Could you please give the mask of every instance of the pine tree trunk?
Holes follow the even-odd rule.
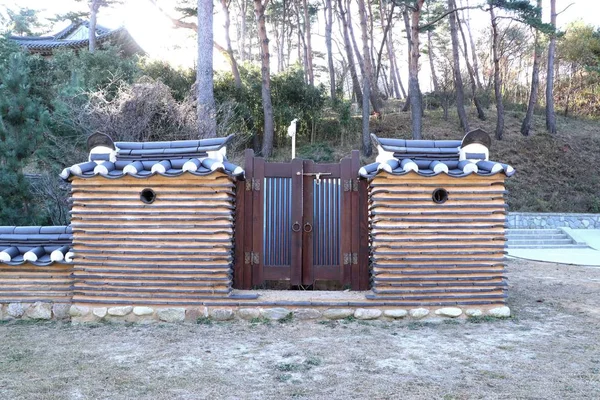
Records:
[[[539,39],[540,34],[539,30],[536,29],[534,41],[534,54],[532,70],[531,90],[530,93],[527,111],[520,130],[524,136],[529,136],[533,118],[535,107],[537,105],[537,101],[539,86],[539,69],[542,51]],[[537,0],[537,5],[539,9],[539,16],[541,17],[542,0]]]
[[[407,48],[409,71],[408,94],[405,104],[402,109],[403,113],[410,109],[411,101],[412,97],[410,92],[411,88],[411,64],[413,56],[412,55],[412,41],[411,26],[409,14],[407,7],[403,11],[403,17],[407,39]],[[418,66],[417,68],[417,77],[418,75]]]
[[[362,120],[362,152],[364,156],[369,157],[372,153],[372,148],[371,144],[369,123],[370,113],[369,101],[370,93],[370,84],[372,73],[371,59],[369,55],[369,42],[367,32],[367,18],[365,6],[365,0],[358,0],[361,31],[363,44],[364,60],[363,87]]]
[[[279,47],[278,58],[279,72],[281,72],[285,69],[285,65],[284,61],[285,57],[285,33],[286,29],[285,29],[287,21],[287,7],[286,0],[282,0],[282,9],[283,7],[282,15],[281,26],[280,37],[280,43]]]
[[[348,65],[352,81],[353,92],[359,105],[362,104],[362,93],[358,76],[356,69],[352,47],[350,41],[348,22],[346,18],[347,11],[343,5],[342,0],[337,0],[340,16],[342,23],[342,28],[344,40],[344,45],[346,52],[348,61]]]
[[[313,58],[312,50],[311,27],[311,23],[307,1],[308,0],[303,0],[304,12],[305,33],[306,39],[305,38],[306,48],[306,56],[307,60],[306,65],[307,65],[308,83],[312,86],[314,86]]]
[[[425,0],[417,0],[412,10],[411,21],[411,46],[409,72],[409,93],[411,113],[412,134],[412,138],[417,140],[422,138],[422,116],[423,114],[421,94],[418,77],[419,55],[419,24],[420,14]]]
[[[475,76],[476,73],[469,60],[467,46],[466,36],[461,23],[460,19],[458,18],[458,14],[456,14],[456,20],[461,36],[463,45],[462,49],[470,80],[471,84],[471,88],[473,100],[475,106],[477,111],[478,117],[481,121],[486,119],[485,113],[481,104],[479,100],[477,84]],[[454,5],[456,9],[456,4],[454,1]]]
[[[492,28],[492,32],[493,36],[492,41],[492,54],[494,66],[494,88],[497,113],[497,119],[495,135],[496,139],[502,140],[504,127],[504,110],[502,94],[502,84],[500,72],[500,57],[498,53],[499,39],[497,21],[494,11],[494,7],[490,7],[490,13]]]
[[[366,58],[370,58],[369,53],[369,45],[366,46],[367,53],[362,56],[360,51],[355,37],[352,23],[350,13],[347,13],[348,19],[347,24],[354,49],[361,71],[363,78],[366,75],[371,77],[372,80],[372,73],[368,75],[365,69],[365,62]],[[372,89],[370,84],[369,91],[369,98],[374,112],[380,113],[380,108],[378,100],[376,97],[376,92]],[[349,11],[349,0],[348,3],[347,1]],[[365,49],[363,45],[363,53]],[[363,94],[364,96],[364,89]]]
[[[298,47],[299,51],[298,52],[299,60],[302,59],[303,65],[304,79],[305,83],[309,83],[309,77],[308,72],[309,68],[308,59],[308,51],[307,47],[305,34],[301,28],[300,11],[298,6],[298,2],[295,1],[294,4],[296,13],[297,25],[298,43]],[[303,56],[300,56],[300,45],[302,42],[302,50]],[[307,21],[304,21],[305,26]]]
[[[388,32],[388,39],[386,45],[390,67],[390,79],[392,83],[394,89],[394,93],[395,93],[394,97],[401,98],[402,96],[399,83],[397,77],[397,71],[394,54],[392,40],[392,31],[391,28]]]
[[[261,50],[261,61],[262,91],[261,89],[264,118],[264,131],[262,149],[262,156],[266,158],[270,157],[273,149],[274,133],[274,123],[273,110],[271,98],[270,81],[270,64],[269,41],[266,29],[265,14],[265,10],[268,0],[254,0],[255,13],[258,29],[258,34]]]
[[[97,16],[100,6],[100,0],[91,0],[89,2],[90,14],[90,18],[88,27],[89,47],[89,52],[94,53],[96,49],[96,36]]]
[[[247,4],[246,0],[240,0],[240,15],[241,17],[238,32],[238,49],[240,56],[240,61],[242,62],[246,61],[247,57],[246,46],[245,47],[246,41],[246,32]]]
[[[325,12],[326,30],[326,40],[327,56],[329,72],[330,80],[330,95],[332,102],[336,100],[336,91],[335,72],[333,59],[332,42],[333,11],[332,2],[331,0],[325,0],[325,7],[324,14]]]
[[[554,108],[554,99],[553,95],[554,79],[554,67],[556,43],[556,34],[552,34],[550,40],[548,51],[547,74],[546,101],[546,128],[549,133],[554,134],[556,133],[556,118]],[[556,0],[550,0],[551,8],[551,24],[556,30]]]
[[[241,89],[242,84],[238,66],[237,62],[235,58],[231,42],[230,33],[230,19],[229,6],[226,0],[221,0],[221,3],[224,16],[224,27],[226,43],[226,51],[229,58],[236,87]]]
[[[468,33],[470,42],[471,52],[473,63],[473,68],[478,90],[480,93],[483,89],[482,83],[480,79],[479,68],[476,46],[473,37],[470,26],[470,14],[467,14],[467,18],[465,20],[463,12],[463,19],[467,28]],[[469,0],[466,0],[467,7],[469,7]],[[468,13],[468,8],[467,11]]]
[[[457,31],[456,21],[457,19],[456,12],[454,12],[449,14],[450,33],[452,45],[453,67],[453,71],[456,94],[456,101],[457,111],[461,127],[462,127],[465,132],[469,132],[469,125],[464,104],[464,90],[460,68],[460,59],[459,55]],[[456,8],[453,0],[448,0],[448,9],[450,10]]]
[[[197,110],[199,133],[200,138],[216,137],[216,116],[214,96],[213,71],[213,0],[198,0],[197,4],[198,6],[198,50],[197,73]]]

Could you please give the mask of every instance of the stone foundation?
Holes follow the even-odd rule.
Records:
[[[435,318],[467,318],[488,317],[505,318],[510,317],[511,312],[508,307],[501,305],[492,306],[448,307],[383,308],[373,307],[358,308],[348,307],[340,308],[318,307],[243,307],[170,307],[124,306],[103,307],[54,303],[18,303],[0,304],[0,320],[69,320],[74,323],[106,322],[119,323],[135,323],[146,324],[163,322],[168,323],[194,323],[206,321],[229,321],[233,320],[260,321],[276,321],[284,319],[303,320],[340,320],[345,319],[368,320],[425,320]]]

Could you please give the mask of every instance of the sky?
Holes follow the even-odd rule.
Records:
[[[175,66],[193,67],[196,59],[195,41],[192,31],[185,29],[174,29],[170,21],[165,17],[147,0],[124,0],[123,4],[110,9],[102,9],[98,16],[98,23],[110,27],[125,26],[135,39],[151,58],[167,60]],[[600,0],[556,0],[558,13],[564,10],[558,17],[558,26],[563,27],[570,22],[580,20],[593,25],[600,26]],[[7,7],[14,10],[20,7],[40,10],[40,15],[47,17],[76,10],[86,10],[87,0],[77,2],[73,0],[0,0],[0,12]],[[322,11],[317,16],[319,23],[313,26],[313,48],[325,53]],[[479,11],[471,11],[471,18],[474,31],[480,31],[489,25],[489,16]],[[222,23],[219,2],[215,0],[215,12],[214,25],[215,39],[224,45]],[[215,51],[215,69],[227,69],[225,60]],[[549,21],[550,0],[543,0],[544,20]],[[171,0],[159,0],[159,4],[167,8]],[[319,62],[325,65],[325,60],[319,60]],[[61,26],[57,26],[56,31],[60,30]],[[232,41],[234,36],[232,27]],[[424,70],[429,67],[423,65]],[[274,62],[277,58],[271,57]]]

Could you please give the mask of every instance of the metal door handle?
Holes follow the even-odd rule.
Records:
[[[304,232],[308,233],[312,232],[313,228],[311,224],[308,222],[307,221],[304,225]]]
[[[299,232],[301,230],[301,226],[299,222],[297,220],[292,226],[291,228],[293,232]]]

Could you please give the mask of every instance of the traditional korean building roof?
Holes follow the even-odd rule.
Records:
[[[244,178],[244,170],[240,167],[227,161],[226,154],[226,144],[232,139],[232,135],[224,138],[216,138],[196,140],[149,142],[113,142],[107,135],[95,134],[87,141],[90,152],[89,160],[64,169],[60,175],[63,179],[68,180],[75,176],[82,178],[88,178],[100,175],[107,178],[115,179],[127,176],[132,176],[138,178],[146,178],[157,174],[169,177],[175,177],[187,172],[199,176],[204,176],[219,171],[240,179]],[[106,138],[102,144],[102,137]]]
[[[368,179],[372,178],[382,171],[395,175],[402,175],[414,172],[422,176],[433,176],[444,173],[453,177],[464,177],[474,173],[481,176],[490,176],[499,173],[503,173],[508,177],[512,176],[516,171],[509,165],[488,160],[490,138],[484,131],[477,129],[467,134],[462,140],[410,140],[387,138],[379,138],[375,134],[371,134],[372,139],[379,152],[376,162],[363,166],[359,171],[360,177]]]
[[[33,53],[44,55],[51,55],[56,49],[73,49],[75,50],[89,47],[89,41],[88,35],[89,23],[86,21],[79,21],[71,24],[56,34],[47,36],[17,36],[13,35],[9,38],[14,41],[22,47]],[[110,29],[96,24],[96,41],[99,46],[105,43],[116,44],[121,45],[123,50],[128,54],[145,53],[125,28]]]
[[[73,253],[71,252],[72,240],[72,231],[70,226],[22,226],[18,227],[10,226],[0,226],[0,263],[11,265],[20,265],[30,261],[33,265],[46,266],[55,262],[62,263],[68,263],[72,262]]]

